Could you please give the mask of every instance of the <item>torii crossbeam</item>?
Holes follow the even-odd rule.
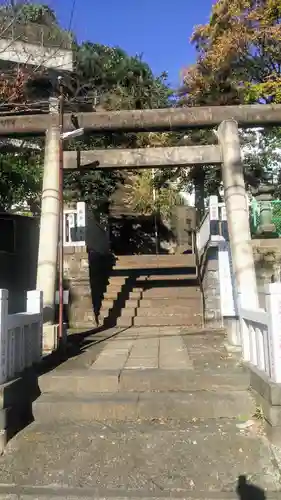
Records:
[[[207,145],[203,146],[188,146],[147,148],[133,149],[98,149],[90,151],[64,151],[64,168],[70,170],[78,168],[85,169],[93,168],[100,169],[128,169],[161,167],[166,168],[173,168],[179,166],[183,167],[196,165],[221,164],[222,160],[221,151],[218,145]]]
[[[221,122],[231,119],[235,120],[240,127],[272,126],[281,124],[281,105],[256,105],[201,107],[191,107],[148,110],[86,112],[77,114],[79,125],[87,131],[95,133],[101,133],[122,131],[129,132],[183,130],[193,128],[212,128],[218,126]],[[48,127],[56,121],[56,116],[47,114],[0,116],[0,136],[31,135],[43,135]],[[71,114],[65,114],[64,125],[65,130],[73,130]]]

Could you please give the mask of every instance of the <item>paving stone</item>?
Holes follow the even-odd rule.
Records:
[[[124,368],[128,370],[133,369],[157,369],[158,367],[158,357],[142,358],[137,357],[137,358],[130,357],[127,362]]]
[[[176,336],[172,337],[164,337],[160,339],[159,352],[159,368],[164,369],[175,369],[184,368],[189,369],[192,365],[190,358],[189,360],[188,352],[180,336]]]
[[[128,354],[127,352],[116,355],[100,355],[96,361],[94,363],[91,368],[93,370],[101,370],[103,369],[108,370],[109,368],[117,370],[121,370],[125,365],[128,358]]]

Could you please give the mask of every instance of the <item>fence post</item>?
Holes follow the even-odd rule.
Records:
[[[209,201],[209,206],[210,226],[210,236],[218,236],[219,234],[219,212],[218,197],[216,196],[210,196]]]
[[[70,245],[74,243],[73,242],[75,243],[76,239],[76,228],[75,213],[69,213],[68,216],[68,236],[69,240],[68,242]]]
[[[4,289],[0,289],[0,382],[1,384],[7,381],[8,375],[8,290]]]
[[[223,203],[221,207],[221,212],[220,216],[221,224],[221,236],[227,241],[229,241],[228,226],[226,208],[225,203]]]
[[[67,220],[67,215],[64,210],[63,215],[63,245],[65,245],[67,241],[67,226],[66,228]]]
[[[40,314],[40,319],[39,323],[36,323],[36,328],[35,333],[36,337],[31,339],[32,345],[32,362],[37,363],[41,361],[42,356],[43,334],[43,292],[38,290],[34,290],[32,291],[28,291],[27,293],[26,312],[33,314]]]
[[[237,300],[239,319],[240,328],[240,332],[242,351],[242,357],[244,361],[250,362],[251,360],[250,340],[250,336],[248,327],[246,323],[243,319],[243,317],[241,313],[242,303],[242,296],[241,292],[237,292]]]
[[[265,291],[266,309],[269,315],[268,336],[269,363],[270,367],[270,376],[273,381],[277,383],[281,383],[281,283],[272,283],[265,286]]]

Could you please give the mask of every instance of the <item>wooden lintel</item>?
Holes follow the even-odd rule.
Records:
[[[124,131],[132,131],[136,132],[149,131],[187,130],[193,128],[210,128],[215,127],[225,120],[234,119],[242,127],[272,126],[281,124],[281,105],[265,105],[256,104],[252,105],[172,108],[149,110],[84,112],[77,114],[79,126],[90,132],[97,133]],[[48,127],[55,118],[47,114],[38,114],[36,115],[18,115],[0,116],[0,136],[29,135],[43,135]],[[72,130],[73,127],[70,114],[65,114],[65,130]]]
[[[107,169],[105,168],[126,169],[160,167],[172,168],[176,166],[189,166],[196,165],[217,164],[221,164],[221,154],[219,146],[212,145],[208,146],[172,147],[143,148],[141,149],[114,149],[86,151],[79,152],[73,151],[68,151],[64,152],[64,169],[88,168]]]

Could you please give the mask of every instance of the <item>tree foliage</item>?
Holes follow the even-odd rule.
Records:
[[[140,109],[165,107],[169,105],[168,98],[171,92],[166,85],[166,81],[167,75],[164,73],[158,77],[154,76],[149,66],[142,60],[142,56],[138,55],[133,57],[128,55],[125,51],[118,47],[109,47],[104,45],[85,42],[80,46],[76,46],[75,57],[75,77],[72,87],[72,92],[77,96],[89,98],[98,95],[99,105],[108,110],[129,109]]]
[[[217,0],[212,9],[208,24],[196,26],[190,42],[195,46],[197,57],[196,63],[183,71],[183,87],[181,91],[181,105],[224,105],[250,103],[276,103],[281,102],[281,7],[280,0],[233,0],[230,4],[229,0]],[[270,131],[265,130],[261,135],[259,150],[255,147],[255,153],[247,153],[244,160],[246,181],[248,185],[255,185],[269,175],[272,165],[276,165],[276,156],[280,155],[273,144],[280,135],[278,129]],[[220,169],[213,167],[205,167],[199,176],[199,181],[206,194],[217,194],[221,182]],[[249,133],[241,134],[241,142],[251,141]],[[190,138],[196,140],[196,134],[191,133]],[[202,132],[204,137],[208,136],[207,132]],[[197,175],[195,171],[191,171],[192,176]]]
[[[5,15],[13,15],[17,21],[20,21],[26,23],[35,23],[43,25],[50,25],[57,24],[56,13],[48,5],[37,3],[31,3],[25,0],[23,0],[13,5],[9,4],[1,7],[0,11]]]
[[[38,214],[40,209],[40,194],[42,178],[42,160],[41,155],[35,152],[24,149],[20,152],[16,153],[0,153],[0,211],[11,210],[13,206],[18,212],[25,208],[33,214]]]
[[[128,205],[132,207],[134,211],[143,215],[150,215],[154,213],[161,213],[164,219],[168,219],[170,216],[175,205],[180,204],[180,199],[177,187],[169,183],[158,185],[154,171],[150,169],[146,171],[146,169],[136,174],[131,174],[129,180],[130,184],[130,188],[128,191],[127,199],[125,201]]]
[[[218,0],[213,6],[209,22],[205,25],[197,26],[192,36],[191,41],[195,46],[198,56],[197,63],[184,73],[184,80],[188,97],[192,101],[199,102],[216,96],[220,103],[240,102],[246,100],[255,102],[260,101],[269,103],[277,101],[280,97],[281,69],[281,52],[280,48],[281,34],[281,7],[280,0],[233,0],[230,5],[229,0]]]
[[[170,90],[166,84],[166,75],[154,76],[149,66],[143,61],[141,56],[132,57],[119,47],[114,48],[103,45],[87,42],[80,45],[75,42],[73,47],[75,67],[73,73],[69,79],[65,76],[64,80],[66,97],[71,101],[76,97],[80,101],[75,105],[77,110],[85,108],[92,110],[98,95],[98,106],[108,110],[131,109],[139,109],[157,107],[164,107],[169,105]],[[109,198],[123,178],[121,173],[105,170],[93,170],[82,172],[74,172],[66,174],[64,181],[66,199],[72,201],[84,200],[94,209],[106,210]],[[18,202],[19,197],[30,200],[30,189],[34,189],[34,197],[38,195],[39,186],[37,180],[41,178],[42,162],[38,155],[35,169],[27,170],[29,160],[23,154],[22,161],[12,156],[0,155],[0,175],[3,180],[0,184],[0,188],[3,200],[2,206],[8,208]],[[2,10],[2,15],[13,16],[17,21],[27,23],[38,23],[60,30],[54,11],[47,6],[36,3],[22,2],[16,4],[13,8],[5,6]],[[68,144],[68,148],[77,147],[84,149],[115,147],[136,147],[143,143],[148,143],[147,134],[138,135],[121,133],[96,136],[86,135],[82,141],[78,141]],[[1,79],[0,90],[0,104],[9,101],[24,103],[27,98],[26,89],[30,90],[30,75],[26,72],[26,68],[18,68],[16,75]],[[9,186],[10,198],[5,186]]]
[[[75,74],[68,87],[70,95],[84,99],[88,103],[92,103],[97,98],[98,103],[97,108],[108,110],[156,108],[168,106],[171,92],[166,83],[166,75],[154,76],[149,66],[144,62],[140,56],[131,57],[119,47],[112,48],[107,46],[85,42],[80,47],[76,45],[75,66]],[[124,174],[116,171],[91,170],[84,172],[71,172],[65,176],[65,185],[70,199],[84,199],[92,208],[102,210],[108,206],[108,200],[120,182],[124,182]],[[117,133],[98,136],[85,136],[82,141],[76,141],[68,147],[78,147],[82,149],[93,149],[113,147],[132,148],[149,146],[157,139],[165,142],[167,136],[146,134],[132,134]]]

